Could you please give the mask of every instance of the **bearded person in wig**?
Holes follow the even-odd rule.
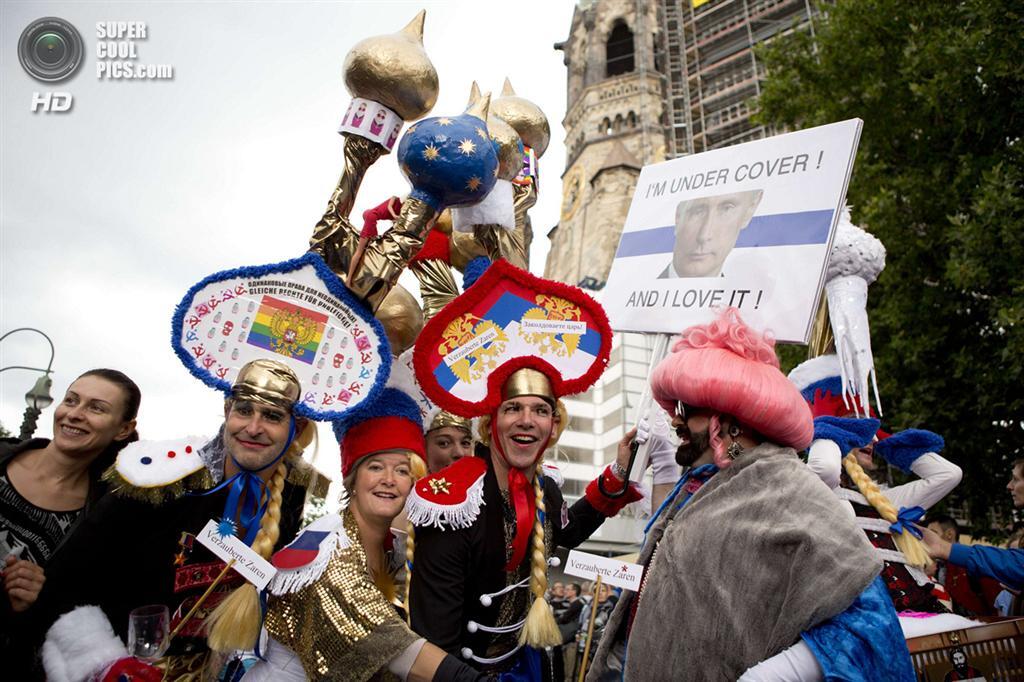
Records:
[[[624,591],[608,623],[587,680],[600,680],[738,680],[914,680],[914,673],[896,616],[878,574],[882,565],[865,538],[836,499],[796,455],[812,441],[813,427],[810,410],[796,389],[779,370],[772,339],[744,325],[736,309],[727,309],[712,323],[688,328],[652,374],[652,394],[670,415],[680,440],[677,461],[686,471],[649,522],[639,561],[645,568],[639,592]],[[665,647],[666,630],[679,646]]]

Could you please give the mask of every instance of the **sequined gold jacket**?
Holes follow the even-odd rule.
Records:
[[[334,554],[315,578],[296,585],[287,592],[269,598],[265,625],[270,635],[297,654],[310,680],[363,680],[387,678],[386,665],[419,638],[408,627],[371,578],[355,520],[351,513],[345,512],[337,540],[327,549]],[[271,591],[279,591],[272,582]]]

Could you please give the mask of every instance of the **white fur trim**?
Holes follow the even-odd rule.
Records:
[[[810,385],[828,378],[842,376],[838,358],[835,354],[827,354],[810,359],[798,365],[789,373],[788,378],[801,392]]]
[[[464,233],[472,233],[475,225],[498,225],[509,230],[515,230],[515,219],[513,186],[510,181],[497,179],[494,188],[480,202],[467,206],[451,208],[453,230]]]
[[[555,465],[544,462],[542,465],[543,475],[552,479],[560,490],[564,484],[564,477],[560,469]]]
[[[321,541],[317,555],[314,560],[303,566],[291,570],[279,569],[267,587],[270,593],[276,596],[294,593],[315,582],[321,577],[334,554],[351,546],[351,542],[345,531],[342,519],[338,514],[329,514],[316,520],[304,529],[293,543],[299,539],[304,532],[311,531],[328,532],[328,536]]]
[[[481,475],[468,489],[465,500],[461,503],[444,505],[429,501],[421,497],[414,486],[407,499],[406,506],[407,518],[414,526],[434,526],[444,531],[446,523],[453,529],[467,528],[474,523],[479,513],[480,507],[484,505],[483,492],[485,473]]]
[[[129,483],[140,488],[162,487],[180,480],[203,468],[204,464],[198,453],[200,448],[211,439],[207,437],[189,436],[188,437],[161,441],[137,441],[128,445],[118,453],[115,465],[117,472]],[[173,451],[174,457],[168,456]]]
[[[48,630],[43,648],[43,663],[49,682],[83,682],[98,673],[117,660],[128,656],[127,649],[114,632],[106,616],[98,606],[81,606],[61,616]]]

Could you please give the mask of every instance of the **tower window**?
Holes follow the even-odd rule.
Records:
[[[610,77],[634,71],[634,53],[633,34],[625,23],[620,20],[614,26],[609,35],[606,46],[606,75]]]

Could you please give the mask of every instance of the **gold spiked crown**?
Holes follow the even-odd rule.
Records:
[[[237,400],[243,400],[271,405],[290,411],[300,395],[300,382],[293,370],[278,361],[267,359],[257,359],[245,364],[240,370],[232,388],[232,397]]]
[[[426,430],[427,432],[446,427],[455,427],[466,431],[472,434],[472,420],[443,410],[439,410],[430,421]]]
[[[553,405],[557,400],[550,381],[544,373],[538,370],[526,367],[515,371],[506,380],[502,388],[502,401],[504,401],[523,396],[536,396],[544,399]]]

